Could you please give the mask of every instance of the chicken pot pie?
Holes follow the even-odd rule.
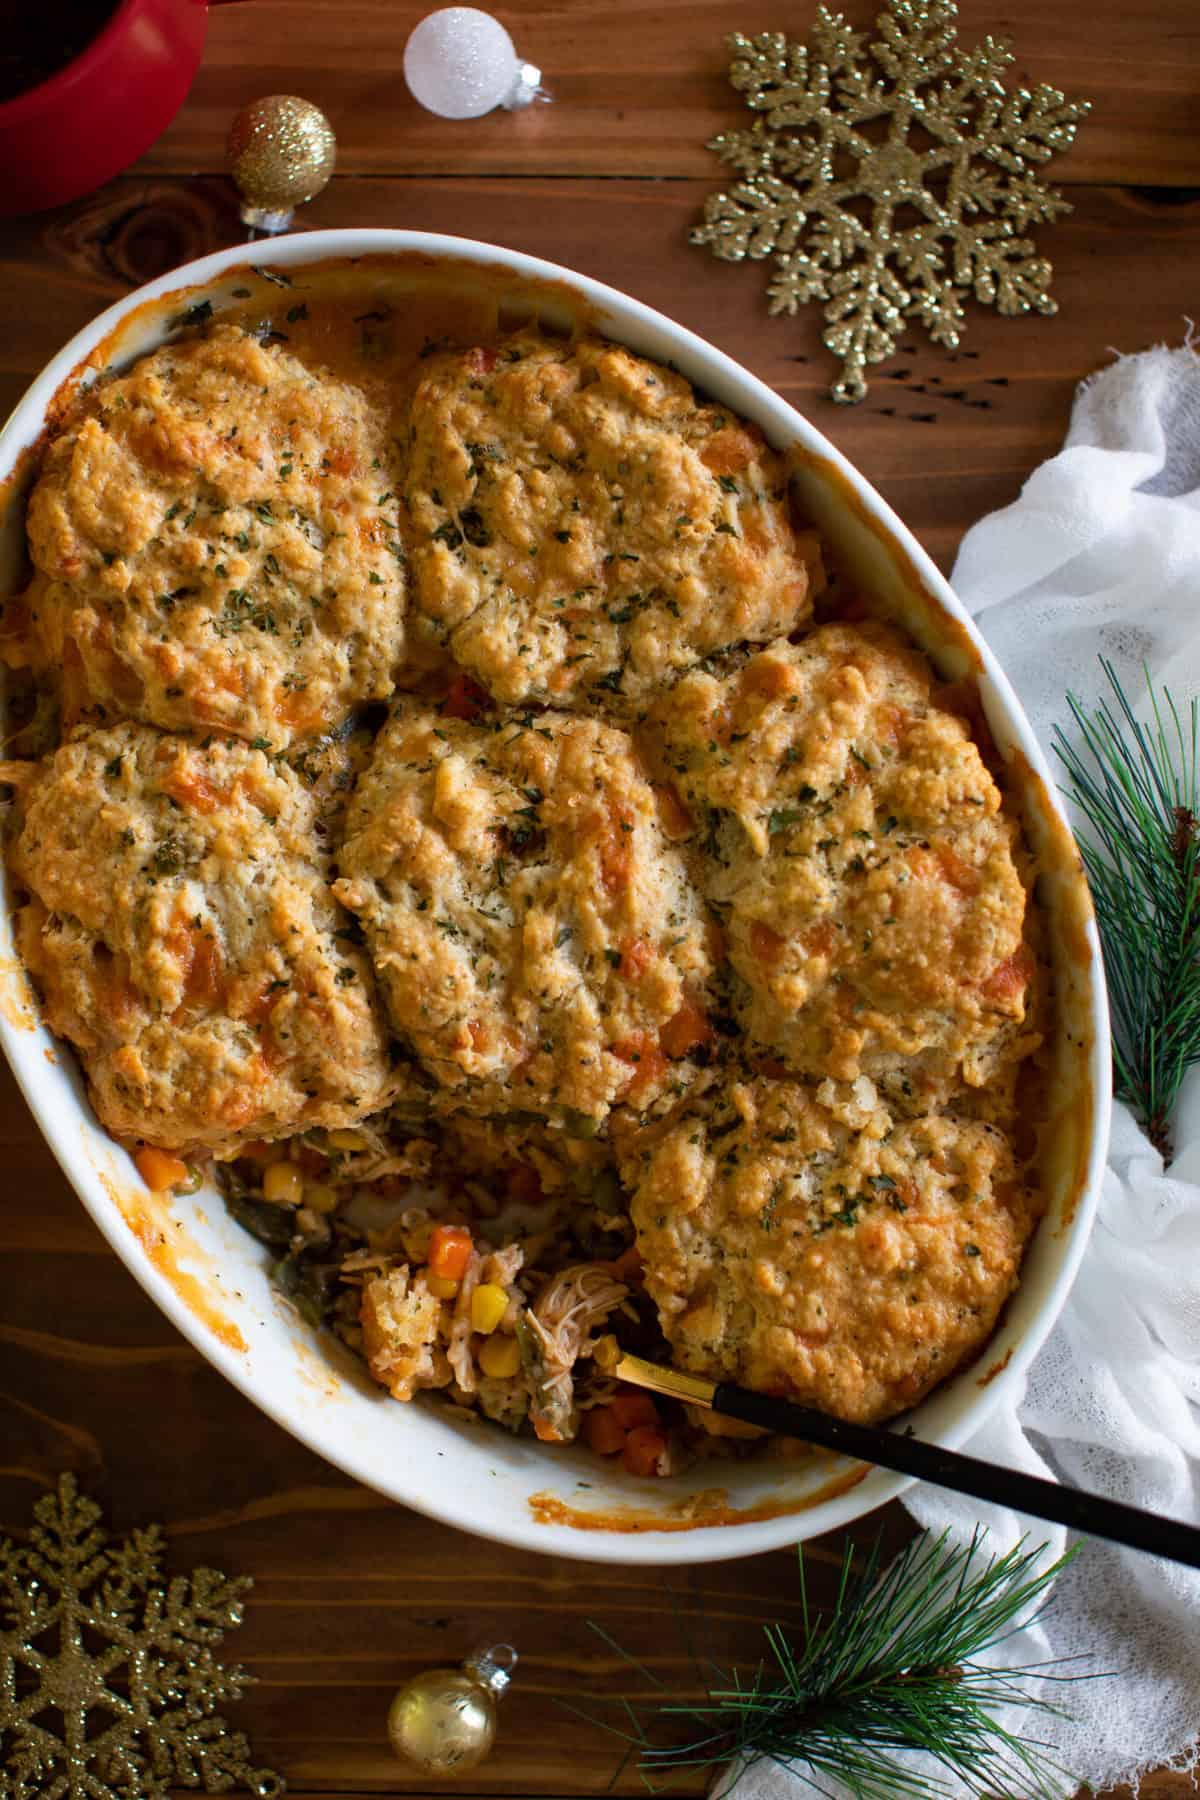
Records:
[[[791,513],[785,459],[674,373],[614,344],[480,323],[480,306],[407,312],[372,295],[279,292],[262,280],[241,310],[207,320],[69,404],[46,448],[28,514],[33,579],[0,618],[0,651],[19,674],[10,849],[21,948],[50,1025],[76,1048],[102,1122],[168,1173],[216,1159],[230,1211],[272,1251],[274,1278],[305,1317],[338,1333],[398,1401],[429,1391],[548,1444],[579,1439],[638,1475],[666,1475],[700,1456],[780,1454],[615,1382],[622,1348],[869,1420],[895,1415],[980,1351],[997,1322],[1042,1207],[1036,1157],[1045,1108],[1039,1049],[1052,1002],[1028,851],[987,736],[914,646],[836,576],[827,586],[816,536]]]

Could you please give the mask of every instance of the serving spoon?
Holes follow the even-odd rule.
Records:
[[[915,1438],[909,1431],[855,1423],[732,1384],[666,1368],[631,1354],[623,1354],[613,1373],[624,1382],[779,1433],[978,1499],[1068,1527],[1072,1530],[1200,1569],[1200,1528],[1064,1484],[1004,1467]]]

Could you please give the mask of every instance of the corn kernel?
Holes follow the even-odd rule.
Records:
[[[478,1364],[483,1374],[494,1379],[506,1379],[517,1375],[521,1365],[520,1349],[516,1339],[510,1336],[491,1336],[484,1339],[478,1353]]]
[[[615,1336],[611,1333],[603,1336],[596,1341],[592,1354],[598,1368],[607,1373],[613,1372],[622,1356],[622,1351]]]
[[[459,1293],[460,1284],[458,1280],[442,1277],[426,1271],[425,1281],[429,1292],[439,1299],[452,1299]]]
[[[508,1305],[508,1297],[503,1288],[495,1283],[482,1283],[475,1288],[471,1297],[470,1316],[473,1330],[485,1335],[492,1333],[502,1321]]]
[[[302,1171],[295,1163],[279,1162],[270,1165],[264,1170],[262,1185],[263,1198],[271,1203],[283,1205],[299,1205],[303,1197],[304,1184]]]
[[[305,1182],[304,1187],[304,1204],[319,1214],[326,1215],[336,1210],[339,1200],[338,1192],[333,1186],[323,1183]]]
[[[326,1141],[329,1147],[340,1152],[357,1152],[367,1148],[367,1140],[363,1133],[352,1129],[335,1129],[328,1132]]]

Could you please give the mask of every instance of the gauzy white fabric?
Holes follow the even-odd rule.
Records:
[[[1143,668],[1183,700],[1200,691],[1200,357],[1186,347],[1125,357],[1079,389],[1064,449],[1031,475],[1017,501],[974,526],[963,542],[951,580],[998,655],[1048,751],[1055,723],[1067,725],[1066,690],[1091,706],[1107,688],[1098,656],[1113,662],[1130,697],[1146,695]],[[1024,1389],[966,1447],[975,1454],[1200,1524],[1200,1072],[1192,1072],[1174,1122],[1176,1154],[1168,1172],[1127,1109],[1118,1105],[1098,1217],[1074,1290]],[[1026,1740],[1039,1740],[1070,1774],[1100,1791],[1163,1763],[1194,1768],[1200,1728],[1200,1576],[1171,1563],[1090,1541],[1057,1582],[1047,1612],[986,1660],[1014,1668],[1070,1657],[1062,1672],[1109,1671],[1109,1677],[1041,1689],[1071,1714],[1070,1719],[1009,1709],[1002,1721]],[[919,1524],[964,1539],[982,1522],[992,1552],[1005,1551],[1023,1535],[1057,1555],[1066,1541],[1060,1530],[920,1484],[904,1497]],[[780,1800],[811,1791],[807,1783],[765,1762],[743,1774],[735,1800]],[[950,1780],[948,1794],[974,1792]]]

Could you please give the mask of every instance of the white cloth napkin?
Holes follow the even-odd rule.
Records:
[[[1131,697],[1146,693],[1142,666],[1183,700],[1200,691],[1200,360],[1189,346],[1123,358],[1079,389],[1064,449],[1031,475],[1017,501],[974,526],[962,544],[951,580],[1000,658],[1046,748],[1055,723],[1066,724],[1066,689],[1090,705],[1106,690],[1098,654],[1110,658]],[[1126,1108],[1117,1107],[1099,1214],[1081,1270],[1060,1321],[1033,1366],[1024,1389],[967,1447],[976,1454],[1200,1524],[1200,1072],[1192,1072],[1175,1119],[1176,1155],[1169,1174]],[[1067,1670],[1111,1670],[1112,1679],[1080,1682],[1048,1693],[1074,1715],[1060,1721],[1026,1710],[1004,1716],[1009,1729],[1042,1742],[1061,1765],[1099,1791],[1163,1763],[1194,1768],[1200,1729],[1200,1576],[1168,1562],[1090,1542],[1056,1585],[1051,1606],[1039,1622],[1010,1638],[992,1661],[1015,1667],[1079,1657]],[[1008,1549],[1023,1533],[1061,1552],[1063,1531],[920,1484],[905,1499],[919,1524],[966,1539],[978,1521],[988,1527],[992,1551]],[[808,1791],[807,1782],[762,1763],[739,1781],[735,1800],[779,1800]]]

